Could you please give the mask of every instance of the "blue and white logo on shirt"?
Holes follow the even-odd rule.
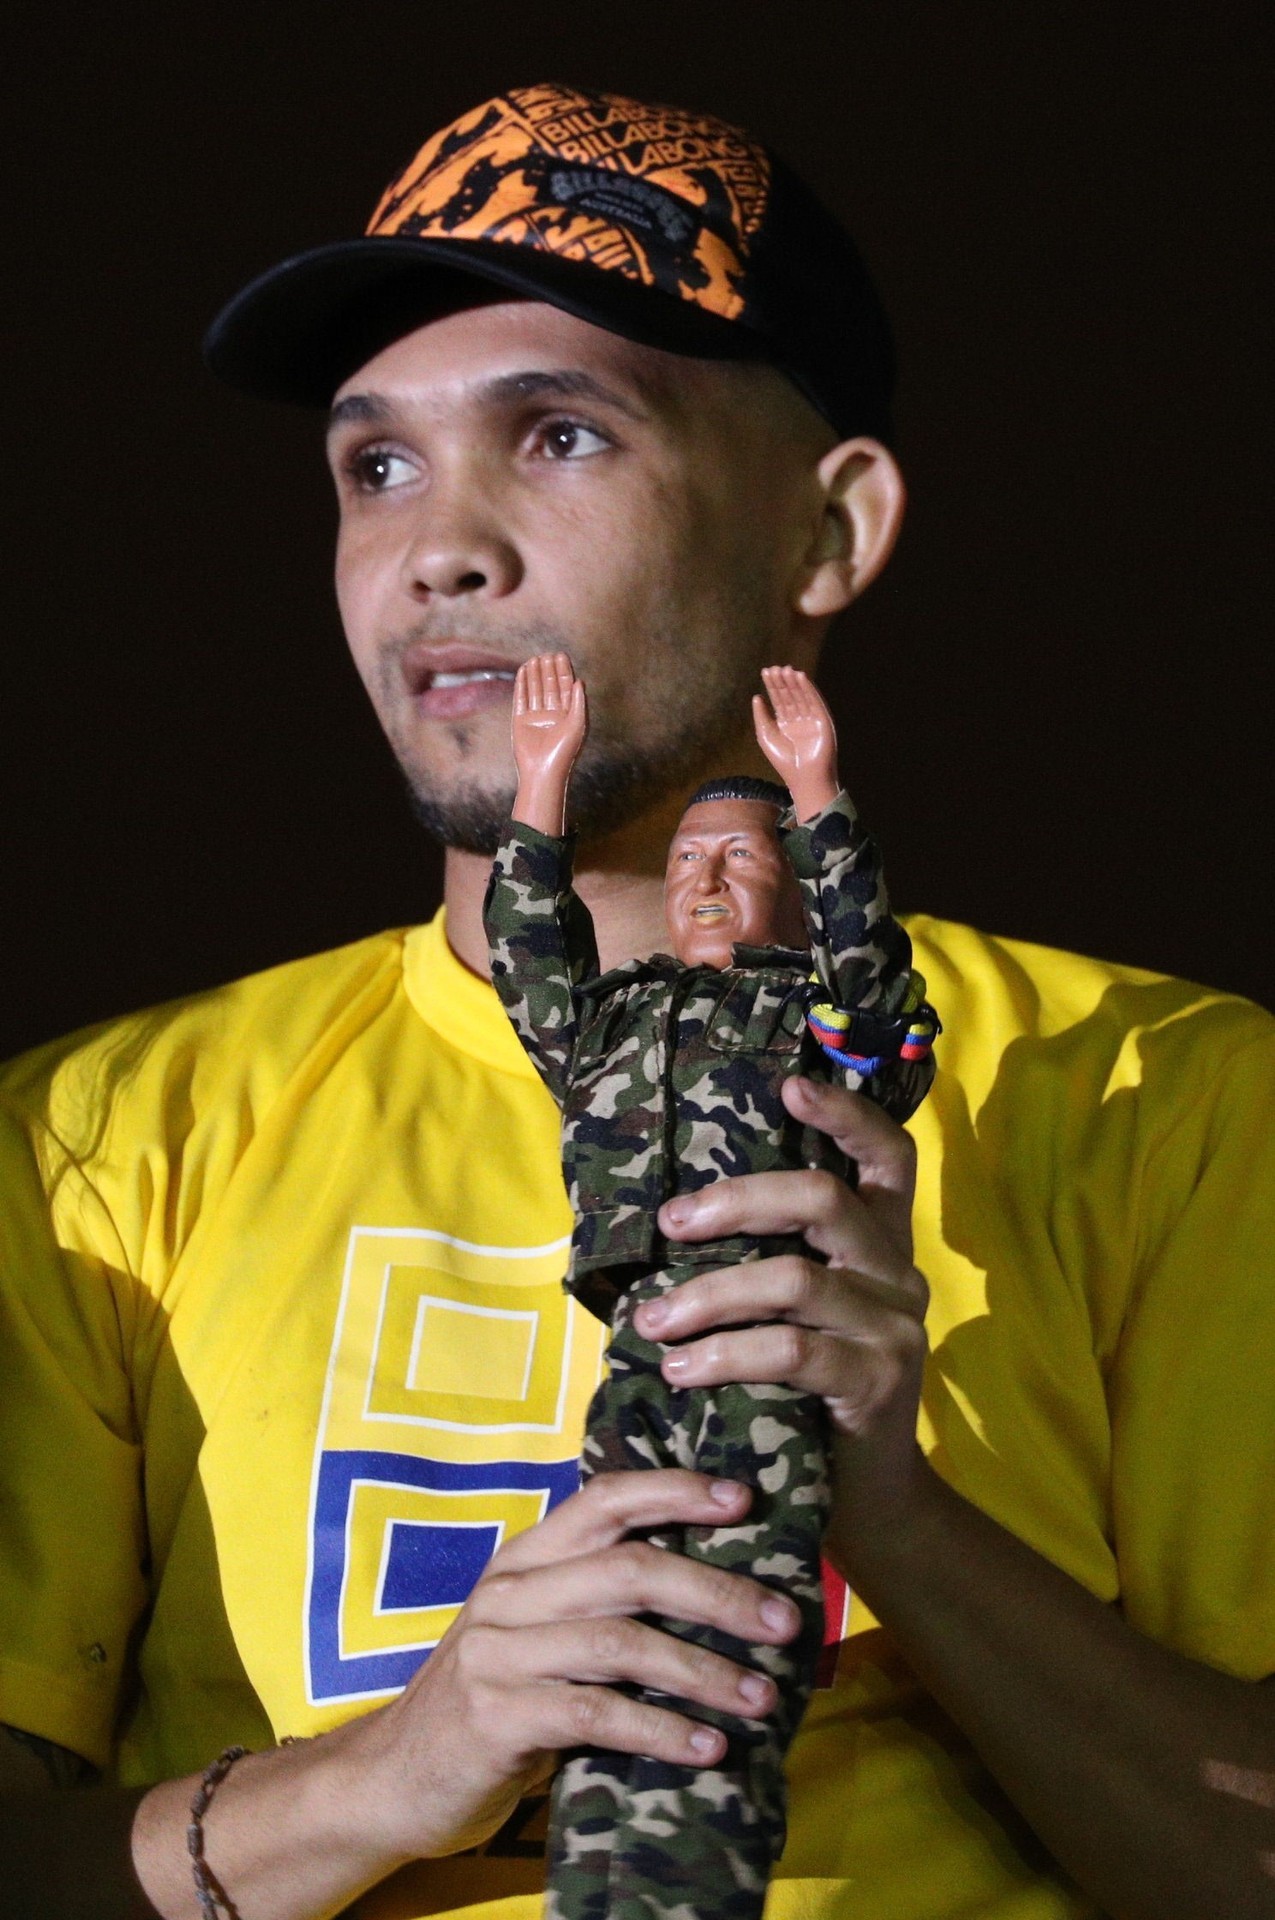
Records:
[[[309,1699],[315,1705],[385,1695],[403,1686],[443,1635],[502,1539],[535,1522],[577,1487],[581,1411],[599,1375],[604,1331],[561,1288],[567,1241],[529,1248],[487,1247],[428,1230],[359,1228],[351,1236],[314,1463],[305,1639]]]

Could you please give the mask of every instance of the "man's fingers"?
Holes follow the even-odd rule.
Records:
[[[741,1666],[707,1649],[627,1617],[561,1622],[529,1631],[477,1626],[465,1636],[461,1658],[472,1665],[475,1676],[498,1674],[502,1686],[569,1680],[577,1684],[609,1685],[622,1682],[667,1694],[672,1698],[748,1718],[761,1717],[776,1705],[777,1689],[768,1677]]]
[[[504,1571],[518,1571],[540,1565],[553,1565],[616,1545],[630,1534],[673,1525],[734,1525],[744,1517],[751,1500],[750,1490],[733,1481],[719,1481],[682,1469],[669,1469],[597,1474],[577,1493],[553,1509],[538,1525],[519,1534],[502,1547],[495,1563]]]
[[[803,1122],[829,1135],[858,1168],[858,1192],[884,1190],[905,1195],[910,1203],[915,1181],[915,1148],[910,1136],[873,1101],[846,1088],[795,1076],[786,1080],[781,1093],[788,1111]]]
[[[841,1087],[797,1077],[786,1080],[781,1094],[787,1109],[799,1120],[829,1135],[857,1168],[857,1195],[867,1206],[880,1227],[911,1257],[911,1215],[916,1179],[916,1147],[902,1127],[865,1096]],[[819,1239],[811,1239],[821,1252],[830,1252]]]
[[[897,1207],[906,1221],[913,1187],[914,1154],[907,1136],[898,1129],[899,1141],[870,1143],[864,1133],[843,1132],[836,1137],[859,1167],[857,1192],[831,1172],[807,1169],[735,1176],[665,1202],[658,1215],[660,1226],[669,1238],[680,1241],[701,1241],[739,1234],[768,1235],[803,1232],[823,1251],[827,1250],[813,1236],[822,1230],[842,1227],[861,1220],[865,1209],[873,1218],[892,1224]]]
[[[711,1387],[733,1382],[781,1384],[829,1400],[844,1400],[853,1405],[879,1398],[883,1382],[891,1383],[925,1346],[925,1336],[918,1319],[877,1309],[874,1318],[864,1317],[859,1333],[849,1338],[838,1332],[777,1323],[715,1334],[666,1355],[662,1370],[674,1388]]]
[[[659,1225],[670,1240],[695,1242],[744,1234],[759,1236],[798,1233],[835,1268],[849,1268],[867,1277],[900,1278],[911,1266],[911,1208],[915,1177],[915,1150],[909,1135],[870,1101],[845,1089],[790,1078],[783,1087],[784,1102],[793,1116],[831,1135],[858,1168],[856,1191],[830,1172],[809,1169],[738,1176],[674,1198],[659,1209]]]
[[[638,1332],[661,1343],[684,1342],[709,1329],[758,1322],[778,1322],[830,1330],[845,1338],[872,1338],[881,1309],[923,1321],[928,1303],[928,1287],[922,1275],[913,1267],[885,1273],[854,1269],[852,1286],[847,1286],[845,1271],[796,1255],[786,1255],[701,1274],[658,1299],[643,1303],[635,1316]]]
[[[516,1628],[648,1613],[713,1627],[746,1645],[786,1643],[799,1628],[799,1614],[791,1601],[753,1580],[662,1549],[646,1541],[631,1541],[557,1565],[512,1571],[501,1554],[475,1587],[466,1608],[472,1623]]]
[[[830,1266],[888,1278],[911,1267],[910,1188],[883,1185],[874,1188],[862,1179],[857,1193],[831,1172],[808,1169],[737,1176],[664,1204],[657,1217],[667,1239],[691,1243],[741,1235],[764,1236],[799,1234]]]
[[[522,1736],[527,1751],[584,1746],[645,1755],[689,1767],[702,1767],[724,1756],[726,1739],[718,1729],[698,1724],[678,1714],[626,1696],[610,1688],[565,1684],[521,1696],[519,1718],[528,1722]]]

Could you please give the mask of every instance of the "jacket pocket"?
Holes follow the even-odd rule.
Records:
[[[705,1038],[710,1049],[719,1052],[796,1054],[801,1047],[806,1029],[804,999],[798,984],[789,976],[762,975],[746,975],[729,983],[713,1014]]]

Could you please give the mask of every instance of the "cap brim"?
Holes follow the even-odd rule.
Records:
[[[259,396],[325,407],[349,375],[405,333],[474,301],[475,283],[546,301],[610,332],[673,352],[709,358],[769,357],[767,341],[746,325],[717,316],[677,296],[584,263],[497,242],[388,236],[336,243],[294,257],[254,280],[221,311],[204,340],[204,357],[211,371],[234,386]]]

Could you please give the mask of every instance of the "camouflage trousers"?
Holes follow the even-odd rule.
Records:
[[[820,1551],[829,1498],[825,1412],[819,1399],[784,1387],[728,1385],[707,1389],[673,1389],[658,1372],[662,1349],[638,1335],[631,1324],[636,1308],[702,1271],[759,1256],[756,1241],[735,1240],[679,1250],[667,1270],[640,1277],[621,1297],[614,1312],[609,1376],[589,1407],[582,1473],[677,1466],[748,1483],[757,1490],[745,1523],[730,1527],[688,1527],[652,1532],[652,1542],[696,1560],[751,1575],[793,1598],[803,1616],[799,1636],[785,1646],[744,1649],[727,1635],[697,1624],[659,1619],[661,1629],[767,1672],[777,1683],[779,1704],[763,1722],[751,1722],[695,1705],[687,1711],[726,1732],[729,1748],[718,1767],[693,1769],[645,1757],[591,1749],[570,1754],[554,1782],[548,1838],[546,1920],[756,1920],[785,1837],[784,1757],[805,1709],[819,1659],[824,1625]],[[664,1694],[633,1688],[634,1696],[662,1706],[685,1705]]]

